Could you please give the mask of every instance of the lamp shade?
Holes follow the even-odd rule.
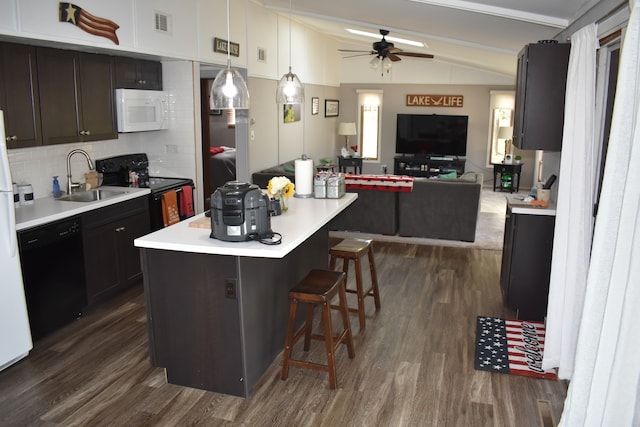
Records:
[[[276,95],[276,102],[279,104],[304,104],[304,88],[297,75],[291,72],[291,67],[289,67],[289,72],[282,77],[278,85]]]
[[[210,105],[211,109],[249,109],[249,92],[245,81],[239,71],[228,67],[219,71],[214,80],[211,90]]]
[[[340,124],[339,122],[338,134],[348,136],[352,135],[356,135],[356,126],[354,122],[341,122]]]
[[[501,126],[503,127],[499,127],[498,132],[497,138],[500,139],[512,139],[513,135],[513,127],[507,126]]]

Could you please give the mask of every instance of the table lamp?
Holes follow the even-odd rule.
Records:
[[[349,150],[349,136],[356,135],[356,126],[354,122],[340,122],[339,125],[338,134],[345,136],[345,146],[341,149],[341,153],[343,157],[347,157],[351,156],[351,152]]]

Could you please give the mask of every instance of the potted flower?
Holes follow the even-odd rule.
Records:
[[[267,192],[270,197],[275,198],[280,200],[281,209],[283,213],[288,209],[286,204],[285,199],[289,198],[294,195],[295,191],[295,187],[293,183],[287,177],[283,176],[277,176],[279,177],[274,177],[269,180],[267,188]]]
[[[516,164],[520,164],[521,162],[522,157],[520,155],[516,155],[514,159],[515,159],[515,162]]]

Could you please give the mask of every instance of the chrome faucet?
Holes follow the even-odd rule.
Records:
[[[72,181],[71,164],[70,160],[73,155],[77,153],[84,155],[87,160],[88,164],[90,170],[94,170],[94,166],[92,161],[88,153],[81,149],[74,149],[69,152],[67,156],[67,194],[71,194],[73,189],[78,189],[81,185]]]

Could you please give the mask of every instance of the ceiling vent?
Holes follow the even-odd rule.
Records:
[[[171,34],[171,15],[167,14],[168,13],[158,11],[154,11],[155,15],[155,30],[162,33]]]

